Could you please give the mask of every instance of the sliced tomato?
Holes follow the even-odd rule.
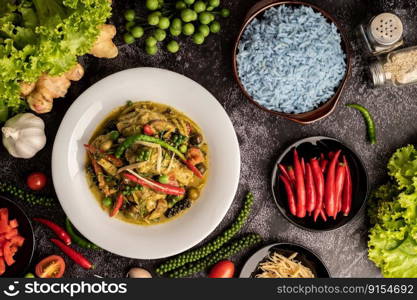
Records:
[[[210,278],[232,278],[234,275],[235,271],[235,267],[233,262],[226,260],[217,263],[211,270],[208,276]]]
[[[18,226],[18,221],[15,219],[13,219],[9,221],[9,227],[12,228],[17,228]]]
[[[15,261],[13,258],[14,252],[13,254],[12,246],[11,242],[7,241],[4,245],[3,247],[3,251],[4,259],[8,267],[9,266],[14,265]]]
[[[4,259],[1,257],[0,258],[0,275],[4,274],[5,270],[6,272],[6,267]]]
[[[52,255],[45,258],[38,263],[35,268],[35,272],[38,277],[43,278],[61,278],[63,275],[65,271],[65,263],[64,259],[60,256],[56,255]]]
[[[8,209],[6,208],[0,208],[0,233],[4,233],[9,231],[9,226],[8,213]]]

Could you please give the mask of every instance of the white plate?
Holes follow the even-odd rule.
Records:
[[[54,185],[60,202],[66,214],[77,229],[87,238],[102,248],[119,255],[139,259],[153,259],[167,257],[184,251],[195,245],[211,233],[225,216],[233,200],[238,185],[240,170],[240,154],[238,142],[232,123],[223,108],[209,92],[197,83],[179,74],[167,70],[151,68],[138,68],[123,71],[112,75],[96,83],[82,94],[70,107],[61,124],[55,140],[52,158],[52,169]],[[172,221],[160,225],[144,226],[130,224],[108,216],[101,208],[88,187],[84,168],[86,159],[86,154],[82,144],[87,143],[95,129],[112,110],[125,104],[127,100],[138,101],[147,100],[167,104],[186,114],[200,126],[209,146],[209,177],[201,196],[195,204],[182,216]]]

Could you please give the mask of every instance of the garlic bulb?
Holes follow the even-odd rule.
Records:
[[[45,146],[46,142],[46,137],[44,131],[45,126],[43,120],[31,113],[25,113],[23,114],[19,114],[8,120],[2,129],[3,137],[3,144],[10,154],[14,157],[27,159],[31,158]]]

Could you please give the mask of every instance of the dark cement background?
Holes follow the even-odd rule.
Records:
[[[368,169],[371,185],[375,186],[386,179],[385,166],[390,155],[396,148],[415,141],[417,134],[417,123],[414,118],[417,111],[417,87],[370,89],[364,69],[368,62],[363,58],[353,38],[353,30],[366,16],[389,10],[401,15],[405,24],[407,45],[417,44],[417,2],[404,0],[316,0],[311,2],[327,10],[343,23],[344,28],[350,33],[355,54],[353,60],[353,72],[336,110],[331,116],[312,125],[302,126],[261,111],[247,101],[232,78],[231,51],[234,41],[246,13],[257,0],[222,0],[223,5],[231,9],[232,17],[222,21],[223,29],[222,34],[210,36],[204,45],[198,46],[186,42],[178,54],[174,55],[163,52],[154,57],[146,56],[141,45],[123,46],[120,33],[117,39],[120,51],[119,57],[112,60],[101,60],[88,56],[80,59],[86,69],[86,74],[80,82],[72,86],[66,98],[55,101],[53,112],[41,117],[46,121],[48,141],[47,147],[31,160],[19,160],[11,158],[4,148],[0,146],[0,179],[24,187],[25,178],[31,171],[43,171],[50,176],[50,160],[54,137],[65,112],[76,97],[95,82],[115,72],[129,68],[147,66],[165,68],[181,73],[199,82],[217,98],[230,116],[240,141],[242,157],[242,165],[240,185],[233,205],[226,217],[209,239],[228,225],[236,214],[246,191],[253,191],[257,199],[251,216],[243,231],[260,233],[267,243],[274,241],[286,241],[299,243],[314,250],[325,261],[334,277],[380,277],[378,269],[367,258],[367,227],[363,211],[360,216],[341,229],[332,232],[316,233],[304,231],[288,223],[279,213],[273,201],[269,185],[273,164],[279,154],[286,146],[300,138],[317,135],[324,135],[340,139],[359,153]],[[85,271],[68,260],[66,277],[91,277],[96,274],[105,277],[122,277],[131,266],[143,266],[152,270],[158,261],[142,261],[120,257],[104,251],[83,251],[96,265],[95,271]],[[364,122],[357,112],[345,108],[343,104],[356,102],[367,106],[374,116],[378,132],[378,145],[372,146],[367,143]],[[34,264],[45,256],[60,252],[47,240],[54,234],[35,223],[37,246],[34,259]],[[35,208],[21,202],[30,216],[44,216],[63,225],[64,213],[60,208],[50,209]],[[117,25],[122,24],[122,14],[125,8],[133,6],[140,1],[115,1],[113,21]],[[234,258],[238,272],[250,252]],[[45,194],[54,195],[51,179]]]

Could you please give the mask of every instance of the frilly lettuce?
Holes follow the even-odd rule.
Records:
[[[381,270],[385,277],[417,277],[417,152],[414,146],[410,145],[399,149],[393,155],[388,164],[388,172],[392,179],[389,183],[381,186],[375,190],[370,200],[368,212],[371,224],[374,225],[370,230],[368,246],[369,248],[369,257]]]
[[[20,82],[35,82],[42,73],[53,75],[59,75],[67,71],[76,64],[78,56],[84,55],[90,51],[99,33],[98,26],[104,24],[111,14],[111,3],[107,0],[3,0],[0,10],[0,107],[7,107],[16,112],[25,107],[25,103],[20,97]]]

